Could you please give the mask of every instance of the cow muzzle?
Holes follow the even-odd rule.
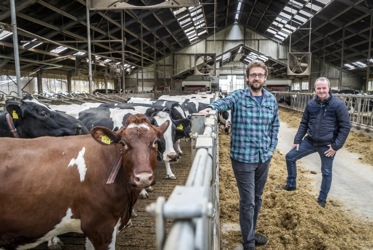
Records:
[[[133,183],[135,187],[140,188],[145,188],[150,186],[154,184],[154,178],[153,174],[145,172],[140,173],[136,174],[135,174],[133,178]]]

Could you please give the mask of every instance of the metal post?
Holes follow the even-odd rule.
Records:
[[[20,70],[19,50],[18,43],[18,37],[16,19],[16,12],[15,1],[13,0],[10,1],[11,13],[11,24],[13,31],[13,40],[14,52],[15,66],[16,76],[17,88],[17,92],[19,97],[22,97],[22,86]]]
[[[124,35],[124,21],[125,13],[123,9],[121,12],[121,28],[122,48],[122,77],[121,90],[119,90],[120,95],[125,93],[125,73],[124,69],[125,57],[125,51],[126,39]]]
[[[91,43],[90,24],[90,20],[89,1],[87,1],[86,8],[87,29],[87,37],[88,55],[88,74],[89,90],[89,94],[91,94],[93,93],[92,88],[92,61],[91,54],[92,56],[91,49]]]

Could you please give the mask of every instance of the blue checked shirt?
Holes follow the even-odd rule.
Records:
[[[231,110],[231,147],[230,156],[237,161],[245,163],[253,163],[264,162],[271,158],[272,154],[275,150],[278,142],[278,134],[280,125],[279,120],[278,107],[276,99],[271,93],[264,89],[263,90],[263,97],[260,104],[252,95],[249,88],[237,90],[224,98],[216,100],[208,106],[215,110],[222,111]]]

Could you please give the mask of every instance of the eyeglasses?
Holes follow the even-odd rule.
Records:
[[[249,74],[250,79],[251,78],[256,78],[257,76],[260,80],[261,79],[265,77],[265,75],[260,73],[261,74],[257,74],[253,73],[254,74]]]

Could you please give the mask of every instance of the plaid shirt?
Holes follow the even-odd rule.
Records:
[[[249,88],[237,90],[224,98],[216,100],[208,106],[215,110],[222,111],[231,110],[232,117],[231,134],[231,147],[230,156],[237,161],[245,163],[253,163],[264,162],[271,158],[272,154],[275,150],[278,142],[278,134],[280,125],[279,120],[278,107],[276,99],[271,93],[264,89],[262,90],[263,94],[262,102],[260,103],[253,97]]]

